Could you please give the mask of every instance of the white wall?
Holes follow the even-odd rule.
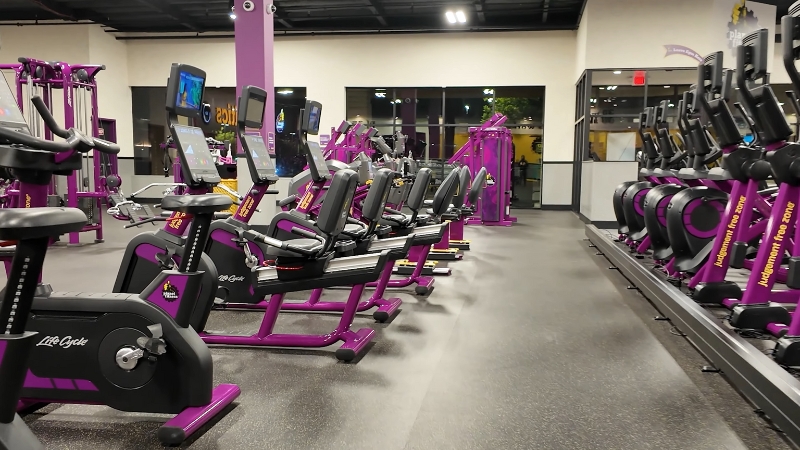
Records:
[[[128,69],[127,46],[123,41],[116,40],[113,35],[105,32],[100,27],[90,26],[88,32],[89,63],[106,65],[106,69],[97,76],[98,84],[98,108],[100,117],[116,120],[116,126],[117,140],[121,147],[120,156],[127,157],[133,157],[133,140],[132,103],[130,85],[128,79]]]
[[[27,27],[0,26],[0,38],[2,42],[0,49],[0,64],[16,63],[18,58],[23,56],[48,61],[61,61],[74,64],[105,64],[107,69],[97,74],[98,88],[98,105],[100,117],[117,119],[117,137],[122,148],[120,156],[133,156],[131,106],[131,97],[128,81],[127,58],[127,46],[124,42],[116,40],[113,35],[104,32],[101,27],[92,25],[59,25],[55,26]],[[54,115],[58,121],[63,121],[63,103],[60,92],[57,91],[53,103]],[[6,77],[14,91],[12,72],[5,72]]]
[[[681,45],[689,48],[704,56],[715,51],[725,50],[726,66],[732,66],[727,38],[728,24],[731,20],[731,11],[741,0],[637,0],[634,7],[632,2],[624,0],[589,0],[583,17],[589,16],[587,33],[586,68],[629,68],[696,67],[697,62],[688,57],[680,55],[666,56],[665,44]],[[757,28],[769,28],[770,36],[774,36],[776,10],[774,6],[748,1],[747,8],[753,10],[758,20]]]

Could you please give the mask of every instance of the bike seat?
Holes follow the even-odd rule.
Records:
[[[39,208],[16,208],[0,209],[0,240],[21,240],[60,236],[67,233],[80,231],[87,222],[87,217],[80,209],[74,208],[50,207],[43,207]]]
[[[220,194],[204,194],[202,195],[175,195],[165,196],[161,202],[161,209],[171,211],[181,212],[192,215],[199,214],[210,214],[228,209],[232,204],[232,200],[227,196]]]

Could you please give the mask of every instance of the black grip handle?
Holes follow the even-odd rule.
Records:
[[[112,143],[112,142],[97,138],[92,138],[94,144],[94,148],[99,151],[103,153],[110,154],[118,154],[121,148],[116,144]]]
[[[796,178],[800,178],[800,160],[795,160],[790,164],[789,168],[789,172]]]
[[[321,238],[316,234],[307,230],[297,227],[292,227],[290,231],[294,234],[305,237],[311,239],[315,239],[317,240]]]
[[[395,215],[404,215],[402,212],[388,207],[386,207],[385,206],[384,211]]]
[[[56,153],[71,151],[77,147],[79,143],[79,139],[75,137],[71,137],[62,142],[58,142],[39,139],[30,135],[22,133],[6,128],[0,127],[0,138],[7,140],[14,144],[20,144],[34,149],[48,151]]]
[[[281,193],[277,190],[269,190],[265,191],[265,194],[277,194]]]
[[[68,131],[62,128],[56,121],[40,96],[34,96],[31,101],[47,126],[54,134],[64,139],[68,139],[70,135]]]

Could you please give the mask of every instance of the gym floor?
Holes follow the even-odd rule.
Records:
[[[451,264],[453,276],[437,278],[435,290],[427,300],[399,290],[405,303],[399,315],[389,325],[374,324],[368,315],[358,316],[353,327],[373,326],[379,331],[373,348],[356,364],[338,363],[330,351],[278,351],[269,349],[213,348],[216,381],[239,384],[243,392],[235,407],[213,427],[185,446],[200,449],[630,449],[776,449],[791,448],[720,375],[699,371],[707,363],[675,329],[653,319],[657,312],[635,291],[626,291],[626,281],[584,242],[584,225],[569,212],[516,210],[520,222],[512,228],[467,227],[466,234],[473,242],[463,261]],[[161,449],[154,433],[164,418],[150,415],[120,413],[105,407],[52,405],[24,419],[48,449]],[[126,242],[140,230],[122,230],[122,223],[109,220],[106,243],[75,248],[57,247],[49,251],[44,278],[58,290],[108,291],[112,286]],[[261,317],[260,312],[213,312],[208,329],[255,332]],[[279,321],[280,331],[326,332],[333,328],[338,318],[324,315],[287,314]],[[345,299],[346,290],[331,290],[326,296]],[[287,297],[303,300],[301,292]]]

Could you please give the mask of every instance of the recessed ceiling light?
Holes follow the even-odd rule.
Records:
[[[455,14],[453,11],[448,11],[445,13],[447,21],[452,24],[456,23],[457,21]]]
[[[618,75],[622,73],[622,71],[618,70],[617,70],[613,72],[616,75]]]
[[[466,18],[465,13],[461,10],[460,10],[456,12],[456,17],[458,22],[461,23],[466,23]]]
[[[613,104],[614,108],[615,107],[619,106],[617,104]]]
[[[605,90],[605,87],[599,87],[600,90]]]
[[[666,88],[670,88],[672,86],[668,85],[665,85],[662,87]]]

